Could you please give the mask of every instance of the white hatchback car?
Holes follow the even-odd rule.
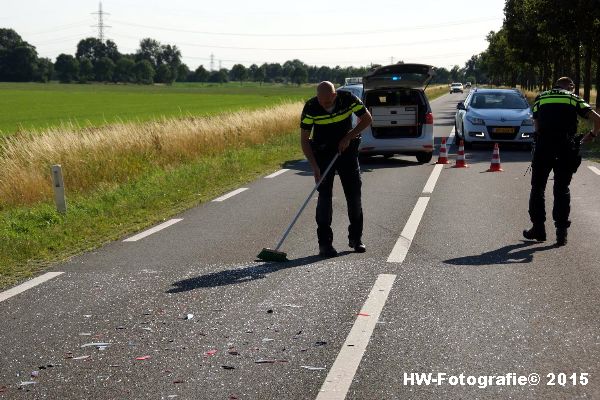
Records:
[[[361,155],[383,155],[387,157],[399,154],[416,156],[418,162],[425,163],[431,161],[434,147],[433,124],[433,117],[430,105],[424,91],[427,84],[435,74],[434,68],[428,65],[420,64],[395,64],[378,68],[364,76],[361,84],[346,85],[337,89],[350,92],[362,99],[373,118],[372,124],[363,131],[359,151]],[[355,115],[353,117],[353,126],[357,123]]]

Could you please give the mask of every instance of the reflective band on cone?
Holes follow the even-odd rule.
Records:
[[[490,168],[486,171],[489,172],[503,172],[503,170],[501,167],[500,159],[499,154],[499,147],[498,143],[495,143],[492,158]]]
[[[438,160],[436,164],[447,164],[449,163],[448,159],[448,155],[446,145],[446,138],[442,138],[442,140]]]
[[[452,167],[455,168],[467,168],[469,167],[466,162],[465,160],[464,147],[464,142],[462,139],[460,142],[459,149],[457,155],[456,164]]]

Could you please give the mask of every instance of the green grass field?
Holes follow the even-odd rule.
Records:
[[[314,85],[260,85],[253,83],[229,83],[224,85],[193,83],[177,83],[171,86],[116,85],[112,84],[0,83],[0,136],[7,136],[19,130],[40,130],[70,122],[83,127],[104,125],[120,121],[146,121],[164,117],[203,116],[243,109],[256,109],[289,100],[298,101],[314,96]]]

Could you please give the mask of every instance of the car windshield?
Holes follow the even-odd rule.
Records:
[[[527,102],[519,95],[515,93],[479,93],[474,96],[470,104],[471,107],[479,109],[524,109],[528,108]]]

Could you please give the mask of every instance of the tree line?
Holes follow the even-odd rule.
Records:
[[[13,29],[0,29],[0,81],[25,82],[30,81],[47,82],[51,80],[57,80],[64,83],[115,82],[146,84],[159,83],[171,84],[175,81],[186,82],[203,82],[222,83],[230,81],[247,82],[245,81],[295,84],[314,83],[326,80],[342,84],[345,78],[363,76],[370,70],[378,65],[359,67],[347,67],[311,66],[297,59],[287,61],[282,64],[274,63],[253,64],[248,67],[241,64],[234,64],[231,69],[222,68],[215,71],[208,70],[202,65],[193,70],[183,63],[181,52],[176,45],[162,44],[156,40],[149,38],[142,39],[134,55],[120,53],[115,42],[111,40],[102,41],[96,38],[86,38],[79,41],[75,55],[60,54],[53,63],[49,58],[39,58],[35,47],[26,42]],[[439,68],[434,83],[446,83],[459,80],[464,76],[463,70],[456,66],[450,70]]]
[[[506,0],[504,11],[505,18],[503,25],[497,32],[493,31],[487,35],[488,47],[485,51],[472,57],[465,66],[465,73],[498,85],[520,86],[532,90],[538,89],[547,90],[560,76],[570,76],[574,79],[576,94],[581,94],[585,100],[589,101],[592,84],[600,88],[600,3],[596,0]]]

